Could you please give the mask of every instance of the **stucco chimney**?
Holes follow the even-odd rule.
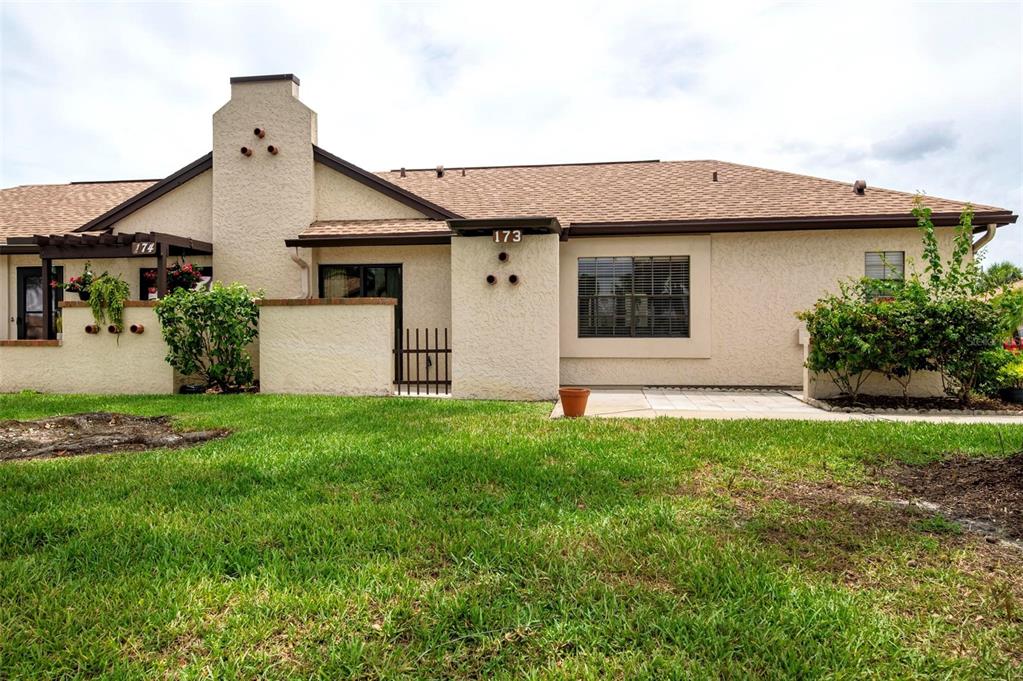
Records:
[[[231,77],[231,100],[213,115],[213,233],[215,245],[213,257],[214,277],[223,282],[240,281],[273,297],[291,297],[302,294],[302,273],[283,240],[299,235],[315,218],[315,194],[313,146],[316,142],[316,114],[298,100],[299,80],[292,74]],[[238,152],[241,147],[254,148],[258,152],[248,156]],[[265,153],[270,146],[279,153]]]

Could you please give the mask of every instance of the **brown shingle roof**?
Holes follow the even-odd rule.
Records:
[[[155,183],[151,179],[137,181],[81,183],[50,185],[26,185],[0,190],[0,244],[12,236],[30,236],[36,234],[58,234],[70,232]]]
[[[915,194],[867,186],[864,196],[852,191],[852,181],[842,182],[712,160],[689,161],[616,163],[478,168],[448,168],[440,179],[433,170],[394,171],[377,173],[393,183],[470,218],[553,215],[563,223],[741,219],[909,214]],[[928,197],[925,202],[937,213],[959,213],[964,202]],[[975,205],[977,211],[1003,211],[996,207]]]
[[[434,233],[450,235],[451,231],[444,220],[436,220],[411,218],[409,219],[349,220],[341,220],[319,221],[311,223],[309,227],[300,234],[301,238],[333,236],[365,236],[383,234],[411,234]]]

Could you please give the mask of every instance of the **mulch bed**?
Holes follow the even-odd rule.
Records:
[[[6,420],[0,422],[0,462],[91,454],[183,447],[226,436],[229,431],[217,430],[182,432],[173,431],[169,416],[147,417],[99,412],[56,417],[29,421]]]
[[[990,397],[976,397],[965,407],[955,400],[945,397],[910,397],[908,403],[902,397],[888,396],[861,395],[854,399],[848,396],[820,399],[819,401],[831,406],[840,408],[881,409],[946,410],[958,411],[967,410],[1000,411],[1014,411],[1023,413],[1023,405],[1004,401]]]
[[[914,497],[937,504],[955,519],[977,520],[995,526],[1010,539],[1023,539],[1023,451],[1006,458],[953,458],[921,466],[902,465],[885,470],[886,477],[908,489]]]

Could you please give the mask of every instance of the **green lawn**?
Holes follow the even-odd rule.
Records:
[[[850,501],[835,491],[866,482],[877,464],[930,461],[951,452],[1001,456],[1023,443],[1023,428],[913,424],[654,420],[548,421],[550,405],[481,403],[440,400],[241,396],[121,398],[8,395],[0,397],[0,418],[26,418],[94,410],[176,415],[182,427],[228,427],[234,435],[193,449],[0,464],[0,678],[77,676],[459,678],[1000,677],[1019,675],[1023,644],[1023,591],[1019,558],[937,518]]]

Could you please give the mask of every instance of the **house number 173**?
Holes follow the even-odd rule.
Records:
[[[522,238],[522,234],[521,230],[495,230],[493,233],[493,239],[495,243],[510,243],[508,242],[516,243],[520,242]]]

